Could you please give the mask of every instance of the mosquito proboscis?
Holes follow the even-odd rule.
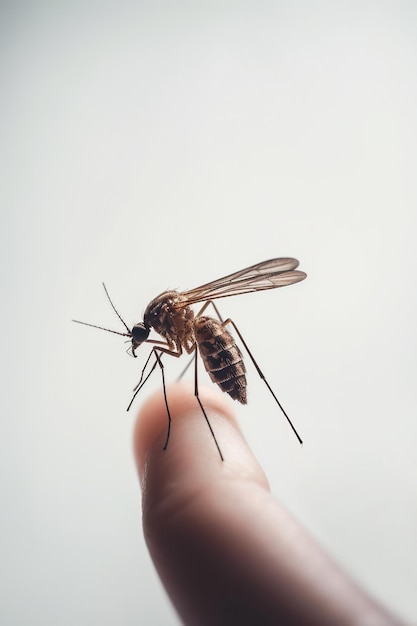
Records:
[[[246,370],[242,354],[232,334],[225,327],[232,327],[260,376],[284,415],[301,445],[302,440],[292,422],[262,372],[233,320],[229,318],[223,320],[214,301],[223,298],[287,286],[304,280],[307,276],[304,272],[297,270],[299,263],[295,258],[284,257],[265,261],[187,291],[165,291],[152,300],[146,308],[142,322],[138,322],[130,329],[121,316],[112,301],[105,285],[103,285],[107,297],[114,311],[123,325],[126,332],[120,332],[77,320],[72,321],[129,338],[131,342],[130,351],[136,357],[135,350],[145,343],[153,345],[142,371],[140,381],[136,386],[128,410],[136,396],[158,365],[161,371],[165,404],[168,417],[168,427],[164,450],[168,447],[171,429],[171,416],[166,391],[164,368],[162,361],[163,353],[179,358],[184,352],[193,356],[195,364],[194,393],[212,435],[221,459],[223,455],[203,405],[199,397],[197,377],[197,354],[199,353],[206,369],[212,381],[231,397],[243,404],[247,403],[247,392]],[[209,305],[213,307],[217,317],[210,317],[204,314]],[[152,329],[161,336],[162,340],[148,338]],[[202,302],[202,307],[195,313],[191,307]],[[149,372],[145,374],[153,354],[154,362]]]

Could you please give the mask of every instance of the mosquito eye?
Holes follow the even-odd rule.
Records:
[[[147,339],[149,335],[150,329],[147,327],[142,323],[139,323],[134,325],[131,332],[132,334],[132,341],[137,344],[141,343]]]

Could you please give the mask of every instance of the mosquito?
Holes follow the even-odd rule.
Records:
[[[211,381],[219,386],[221,390],[242,404],[247,404],[247,389],[246,370],[242,353],[227,326],[232,327],[246,351],[260,377],[264,382],[289,424],[301,445],[303,441],[261,370],[233,320],[229,318],[223,320],[214,301],[223,298],[287,286],[304,280],[307,274],[296,269],[300,263],[294,258],[285,257],[264,261],[193,289],[181,292],[174,290],[165,291],[152,300],[146,308],[142,322],[138,322],[130,329],[121,316],[112,301],[104,283],[103,287],[111,306],[126,330],[121,332],[77,320],[72,321],[129,338],[131,342],[129,350],[136,358],[135,350],[145,343],[153,345],[143,368],[140,379],[134,390],[133,396],[127,408],[129,410],[136,396],[157,366],[161,369],[164,398],[168,419],[167,435],[163,449],[167,450],[171,429],[171,416],[168,403],[162,359],[163,354],[179,358],[184,352],[193,356],[195,368],[194,379],[194,394],[209,428],[222,462],[224,458],[214,432],[199,396],[197,377],[197,357],[199,353]],[[210,317],[204,314],[209,305],[213,308],[217,317]],[[152,329],[161,336],[162,340],[148,338]],[[195,313],[191,307],[199,303],[203,306]],[[154,362],[149,372],[144,374],[153,356]]]

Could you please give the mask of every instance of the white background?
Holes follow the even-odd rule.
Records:
[[[152,2],[18,2],[1,4],[1,329],[2,333],[1,526],[1,623],[6,625],[179,624],[154,572],[141,533],[140,497],[131,449],[132,415],[124,412],[141,365],[127,356],[122,338],[72,324],[71,317],[120,329],[100,284],[104,280],[128,325],[138,321],[150,299],[166,288],[189,288],[273,256],[297,256],[309,279],[286,289],[221,301],[222,314],[233,317],[306,442],[301,449],[253,369],[249,367],[249,407],[237,408],[244,433],[268,474],[273,492],[365,587],[409,620],[417,620],[416,325],[417,5],[406,0],[346,2],[238,1]],[[156,374],[143,396],[161,384]]]

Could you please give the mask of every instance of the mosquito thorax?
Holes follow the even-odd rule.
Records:
[[[148,305],[144,313],[144,323],[145,325],[155,329],[159,333],[168,325],[169,325],[173,315],[174,317],[176,313],[176,309],[175,305],[179,302],[179,296],[178,291],[165,291],[152,300]]]
[[[187,348],[193,345],[194,341],[192,324],[194,316],[192,309],[184,303],[184,298],[178,291],[170,290],[160,294],[150,302],[145,311],[144,316],[144,325],[152,328],[159,334],[166,339],[168,345],[171,350],[180,350],[180,346]]]

